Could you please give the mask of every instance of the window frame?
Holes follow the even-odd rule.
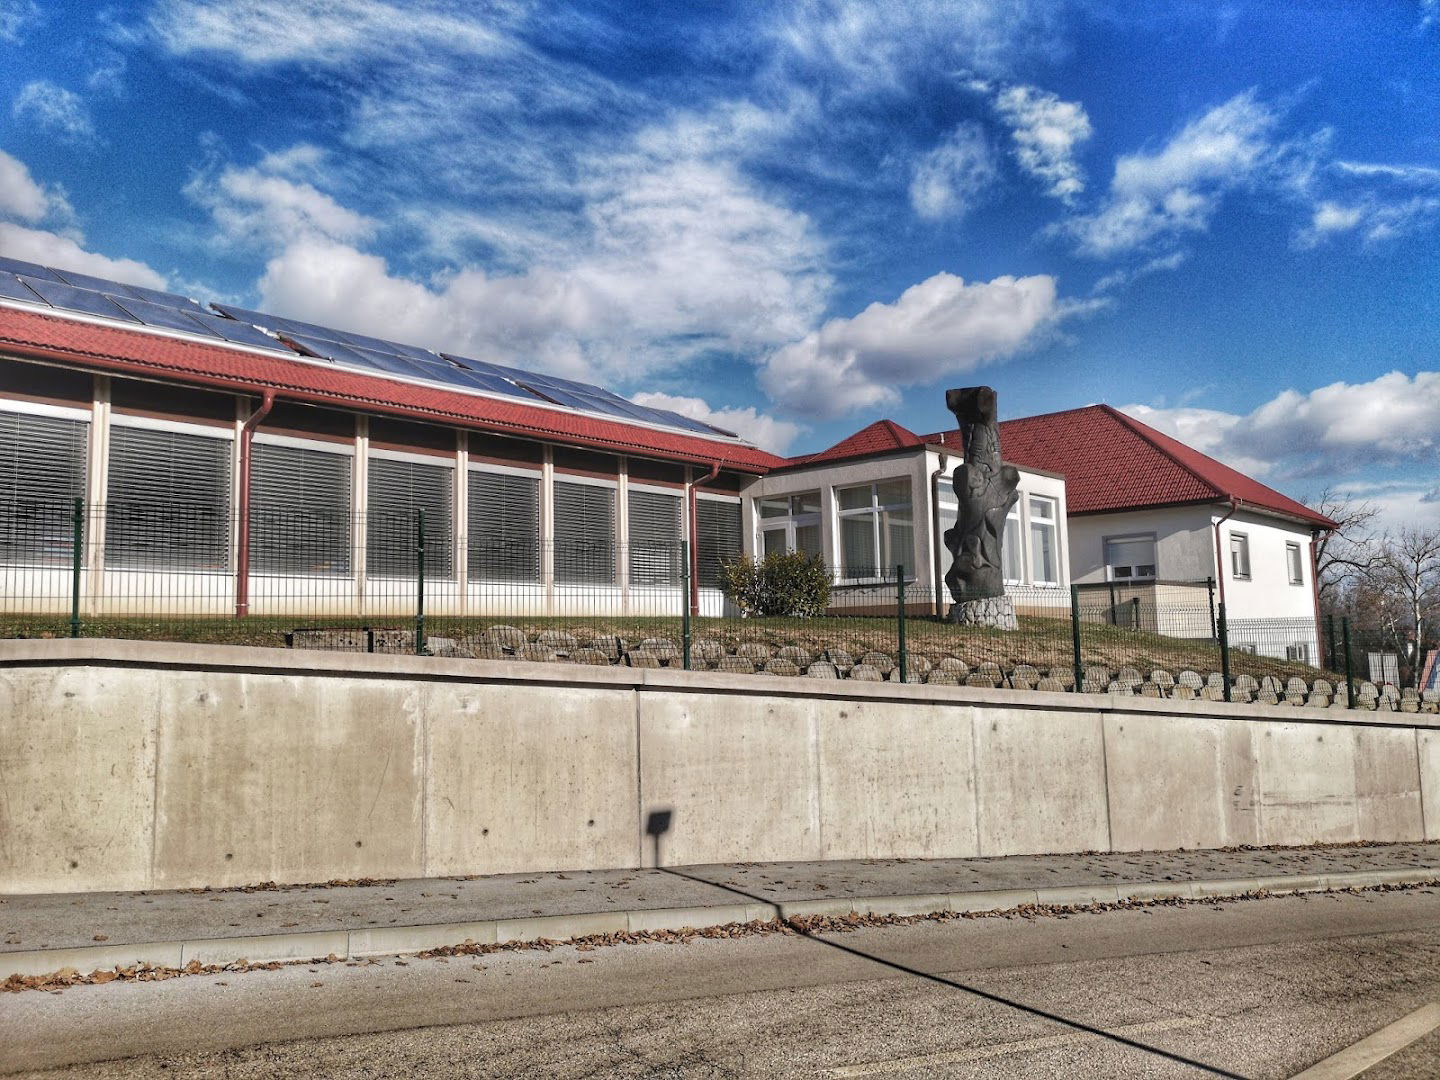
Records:
[[[1230,572],[1233,581],[1251,581],[1253,568],[1248,533],[1231,530],[1229,534]],[[1237,553],[1243,557],[1244,569],[1240,570],[1237,565]]]
[[[890,523],[886,518],[886,512],[902,507],[901,503],[880,503],[879,486],[904,482],[909,490],[908,502],[903,505],[909,510],[910,550],[901,564],[904,569],[904,578],[908,583],[917,580],[918,569],[915,565],[915,484],[912,475],[902,474],[854,484],[832,485],[831,492],[835,510],[835,531],[840,559],[836,579],[847,585],[877,584],[893,581],[888,572],[894,565],[893,552],[888,551],[889,542],[888,533]],[[874,575],[853,574],[845,553],[844,521],[848,518],[857,519],[868,516],[871,521],[872,541],[877,563]],[[870,502],[868,506],[842,509],[841,491],[853,491],[869,488]]]
[[[1059,498],[1053,496],[1024,492],[1027,544],[1029,559],[1027,566],[1031,586],[1054,588],[1059,586],[1063,577],[1060,538]],[[1050,534],[1050,550],[1053,561],[1053,578],[1042,579],[1036,572],[1035,561],[1039,549],[1035,542],[1036,529],[1048,529]],[[1048,517],[1035,518],[1034,502],[1047,503],[1052,511]]]
[[[53,557],[47,558],[30,552],[11,555],[19,550],[19,544],[0,546],[0,565],[31,568],[67,565],[73,560],[73,499],[79,498],[88,500],[88,487],[91,477],[90,449],[94,420],[92,410],[10,399],[0,401],[0,413],[41,420],[56,420],[79,425],[78,488],[56,497],[53,508],[54,518],[44,530],[35,528],[35,518],[41,507],[33,506],[29,515],[30,527],[39,543],[38,548],[54,550]]]
[[[681,554],[688,532],[685,493],[683,487],[669,487],[651,484],[626,482],[626,534],[625,538],[626,566],[625,582],[631,588],[683,588],[683,576],[685,571]],[[641,550],[637,545],[633,531],[633,498],[637,495],[660,496],[677,500],[676,512],[678,521],[678,530],[670,558],[671,581],[636,580],[636,553]]]
[[[355,572],[355,534],[356,516],[354,511],[356,476],[355,462],[356,456],[353,440],[345,442],[305,439],[277,434],[256,432],[252,447],[250,504],[252,533],[249,544],[250,560],[249,572],[254,577],[283,577],[306,576],[333,578],[353,577]],[[292,568],[278,569],[263,569],[257,566],[257,545],[253,529],[257,507],[255,487],[259,448],[268,446],[287,449],[330,454],[348,459],[349,463],[348,489],[345,494],[344,526],[345,530],[345,565],[343,569],[331,570],[310,569],[301,573]]]
[[[792,553],[800,550],[797,541],[797,531],[802,528],[815,528],[818,534],[815,551],[806,553],[824,557],[823,505],[823,492],[821,488],[777,493],[754,497],[753,503],[756,526],[756,554],[763,558],[766,553],[766,534],[783,534],[783,552]],[[767,517],[762,515],[760,507],[763,502],[785,498],[789,507],[786,514]],[[818,507],[815,511],[795,512],[796,501],[813,494]]]
[[[543,582],[543,526],[545,518],[545,489],[542,469],[502,465],[472,458],[466,462],[464,481],[466,486],[466,518],[465,522],[466,556],[465,563],[467,584],[526,585],[540,586]],[[477,571],[472,562],[472,553],[477,551],[473,524],[476,501],[471,490],[471,474],[487,474],[525,479],[535,482],[535,503],[534,578],[496,578]]]
[[[1287,576],[1290,585],[1303,587],[1305,583],[1304,576],[1304,565],[1302,545],[1298,542],[1292,541],[1286,541],[1286,550]]]
[[[429,525],[426,530],[427,552],[425,580],[430,581],[455,581],[457,576],[455,539],[456,488],[461,479],[454,455],[437,454],[431,455],[377,448],[367,449],[365,467],[366,511],[365,516],[365,553],[364,568],[366,579],[389,580],[414,580],[415,568],[400,572],[372,569],[372,561],[375,557],[374,535],[372,528],[377,512],[373,502],[374,488],[374,463],[379,462],[406,463],[445,469],[449,476],[449,494],[446,516],[448,527],[444,537],[445,549],[448,553],[448,565],[443,572],[432,571],[433,561],[429,555],[431,545]]]
[[[622,583],[620,568],[620,504],[618,479],[604,478],[575,473],[564,473],[555,471],[550,485],[551,559],[551,579],[556,588],[576,587],[581,588],[620,588]],[[610,575],[606,580],[571,579],[562,576],[561,553],[561,540],[558,533],[559,519],[556,500],[556,489],[562,485],[607,489],[611,498]]]
[[[1107,581],[1122,584],[1154,584],[1160,580],[1158,569],[1158,535],[1153,532],[1148,533],[1128,533],[1102,537],[1102,557]],[[1124,578],[1116,576],[1114,572],[1115,566],[1110,557],[1110,548],[1112,544],[1132,543],[1143,543],[1148,542],[1151,546],[1151,553],[1154,559],[1152,574],[1147,576],[1132,575]]]
[[[690,541],[695,552],[696,578],[699,589],[724,590],[723,564],[728,559],[744,557],[744,532],[743,499],[739,496],[720,495],[696,490],[695,495],[696,507],[695,534]],[[706,503],[731,507],[734,513],[734,547],[728,556],[721,556],[714,564],[716,571],[713,583],[708,581],[710,566],[706,563],[711,554],[705,549],[709,543],[700,510]]]

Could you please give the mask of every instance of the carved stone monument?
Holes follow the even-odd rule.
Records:
[[[944,541],[953,558],[944,580],[954,601],[947,618],[954,623],[1012,630],[1018,628],[1013,607],[1004,590],[1002,550],[1007,515],[1018,499],[1019,470],[1001,463],[996,392],[984,386],[947,390],[946,406],[955,416],[960,429],[965,461],[954,472],[953,485],[959,505],[956,525],[944,533]]]

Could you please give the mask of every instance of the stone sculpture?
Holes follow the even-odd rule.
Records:
[[[946,407],[956,416],[962,439],[965,460],[954,472],[953,485],[959,505],[956,525],[944,533],[944,540],[953,561],[944,579],[954,601],[948,616],[953,623],[1015,629],[1017,625],[1012,605],[1004,590],[1002,551],[1007,514],[1018,500],[1019,470],[1001,463],[996,392],[985,386],[947,390]]]

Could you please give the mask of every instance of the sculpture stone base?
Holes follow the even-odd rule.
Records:
[[[1018,624],[1010,596],[971,600],[952,605],[948,614],[948,621],[958,625],[986,627],[1010,631],[1018,629]]]

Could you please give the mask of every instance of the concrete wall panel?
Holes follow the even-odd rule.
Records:
[[[1284,845],[1349,841],[1359,838],[1356,810],[1356,732],[1346,727],[1269,721],[1253,734],[1259,769],[1261,843]]]
[[[660,842],[660,862],[667,865],[742,860],[810,860],[822,858],[817,787],[816,717],[821,705],[813,700],[725,694],[647,693],[640,695],[641,823],[652,811],[671,810],[671,826]],[[647,839],[644,866],[654,863],[654,850]]]
[[[0,673],[0,872],[0,893],[142,889],[150,887],[156,726],[159,713],[155,692],[157,672],[113,669],[14,668]]]
[[[534,871],[632,865],[637,857],[634,694],[626,689],[565,688],[539,694],[531,687],[431,685],[424,706],[429,724],[429,761],[426,806],[426,873],[432,875]]]
[[[828,859],[885,858],[900,850],[925,858],[971,857],[979,853],[975,805],[972,710],[964,707],[919,706],[903,709],[863,702],[817,701],[822,857]]]
[[[174,672],[161,679],[160,702],[162,713],[157,800],[155,887],[185,887],[198,881],[219,886],[271,880],[290,882],[338,878],[418,876],[420,872],[421,727],[418,706],[424,683],[351,679],[299,679],[260,674],[217,676],[211,673]]]
[[[1180,725],[1165,717],[1137,715],[1109,715],[1104,718],[1112,842],[1116,850],[1159,850],[1226,846],[1257,843],[1258,831],[1254,803],[1255,775],[1250,727],[1244,723],[1207,718]]]
[[[1104,754],[1100,712],[1067,712],[984,707],[975,709],[978,834],[980,854],[1047,853],[1108,849],[1110,841],[1107,820]]]
[[[1424,829],[1416,742],[1413,731],[1406,729],[1369,728],[1356,730],[1356,755],[1355,760],[1357,838],[1387,841],[1410,841],[1424,839]]]
[[[1440,840],[1440,731],[1419,731],[1416,733],[1422,798],[1422,810],[1425,840]]]

